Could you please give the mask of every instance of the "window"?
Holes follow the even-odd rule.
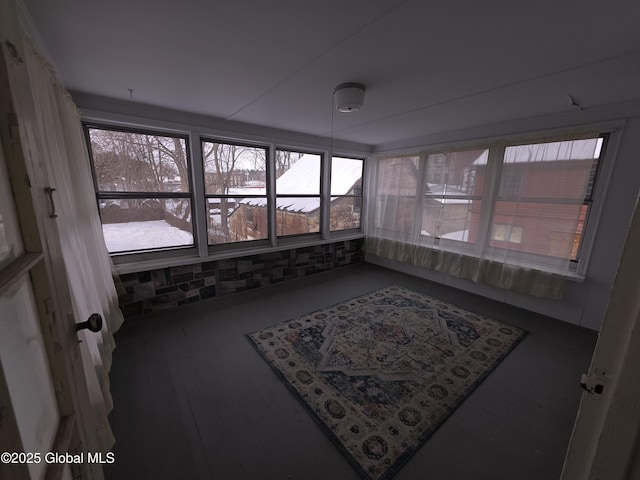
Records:
[[[204,171],[208,240],[209,245],[267,239],[269,234],[268,215],[269,204],[267,194],[267,164],[268,152],[266,148],[261,147],[202,140],[202,148]]]
[[[422,247],[429,247],[469,256],[552,271],[566,271],[579,258],[584,227],[587,223],[599,164],[606,135],[574,138],[557,136],[560,140],[522,143],[494,142],[482,148],[381,156],[375,161],[376,183],[371,186],[369,236]],[[402,250],[397,256],[407,258],[415,254]],[[436,262],[433,256],[420,260],[425,264]],[[473,261],[460,268],[466,269]]]
[[[492,240],[499,242],[517,243],[518,244],[522,242],[523,228],[522,226],[499,224],[494,224],[493,231]]]
[[[340,157],[333,157],[331,164],[331,181],[330,188],[331,192],[330,217],[330,227],[331,231],[339,231],[353,229],[359,229],[361,221],[362,191],[362,177],[364,160],[359,159]]]
[[[502,224],[506,227],[505,240],[510,249],[520,252],[528,258],[543,257],[576,259],[584,223],[588,214],[585,199],[593,189],[589,184],[598,163],[602,145],[602,138],[595,138],[532,144],[506,146],[502,161],[498,195],[495,200],[492,223],[494,228]],[[497,248],[506,246],[494,237],[489,245]],[[479,165],[480,172],[486,167]],[[515,232],[516,241],[512,238]]]
[[[119,253],[135,251],[194,246],[194,239],[192,223],[192,200],[189,158],[186,137],[130,130],[118,130],[88,125],[87,130],[98,203],[106,245],[110,253]]]
[[[321,203],[321,187],[322,155],[317,154],[278,149],[276,153],[275,177],[276,193],[276,232],[278,236],[285,236],[316,233],[320,233]]]
[[[476,182],[476,162],[478,158],[484,158],[489,154],[487,149],[428,155],[426,159],[426,164],[422,216],[422,225],[421,234],[435,238],[470,242],[474,242],[475,238],[469,238],[472,227],[472,222],[477,221],[482,201],[484,183],[482,177]]]
[[[408,155],[406,156],[394,156],[382,159],[376,163],[377,171],[376,185],[373,185],[376,194],[368,199],[368,210],[373,219],[369,226],[374,228],[375,235],[379,235],[385,238],[397,238],[402,241],[408,241],[414,234],[415,211],[420,211],[415,202],[419,200],[418,189],[420,172],[419,167],[420,159],[419,155]]]
[[[292,246],[295,242],[324,241],[331,238],[331,232],[338,232],[341,238],[361,234],[362,187],[364,159],[336,157],[333,163],[334,174],[330,183],[331,165],[325,162],[325,153],[277,147],[274,143],[223,140],[204,136],[192,138],[180,134],[95,124],[84,124],[91,159],[96,193],[106,244],[116,263],[151,260],[197,254],[204,257],[234,250],[277,248],[279,241]],[[3,254],[2,229],[4,216],[0,218],[0,260]],[[199,156],[191,159],[190,144]],[[203,244],[196,249],[199,238]]]

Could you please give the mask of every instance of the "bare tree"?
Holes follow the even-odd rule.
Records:
[[[220,209],[220,228],[223,234],[227,239],[231,239],[228,221],[230,210],[235,203],[228,197],[231,188],[244,187],[250,176],[251,166],[254,172],[262,170],[263,173],[266,162],[265,149],[239,145],[210,142],[203,142],[203,156],[205,171],[205,188],[207,194],[219,195]]]
[[[283,174],[298,160],[304,155],[300,152],[296,152],[285,150],[277,150],[275,160],[276,158],[276,170],[275,175],[277,179]]]
[[[180,138],[146,134],[97,129],[91,129],[90,134],[97,182],[99,191],[140,192],[189,192],[189,179],[185,140]],[[157,200],[142,201],[138,199],[127,199],[130,209],[137,209],[144,207],[160,208],[164,211],[171,210],[171,214],[186,222],[191,214],[187,199],[176,198],[167,205],[167,201],[156,199]]]

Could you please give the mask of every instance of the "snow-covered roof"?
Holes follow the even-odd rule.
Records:
[[[230,195],[237,195],[241,196],[246,195],[265,195],[266,190],[263,184],[259,186],[232,187],[229,188],[228,193]]]
[[[348,193],[353,187],[357,180],[361,178],[362,174],[363,162],[360,160],[338,157],[333,157],[332,162],[331,193],[333,195],[343,195]]]
[[[319,194],[320,188],[320,155],[310,155],[306,154],[301,157],[286,171],[276,180],[276,192],[280,194]]]
[[[320,157],[316,155],[309,155],[305,154],[299,159],[284,173],[276,181],[276,193],[281,194],[291,195],[302,194],[320,194]],[[362,176],[362,162],[349,159],[334,157],[332,166],[331,195],[345,195]],[[277,197],[276,209],[305,213],[317,210],[320,206],[320,197],[293,197],[287,198]],[[266,206],[266,198],[244,198],[239,202],[247,205]],[[252,189],[249,193],[257,195],[264,194],[264,190]]]
[[[320,199],[317,197],[309,197],[287,198],[277,197],[276,208],[280,210],[285,210],[304,213],[311,212],[319,208],[320,204]],[[263,198],[245,198],[239,201],[243,204],[253,206],[265,206],[267,202],[266,198],[262,197]]]
[[[584,160],[593,159],[598,157],[602,146],[602,139],[599,138],[548,143],[543,144],[523,145],[507,147],[505,151],[504,163],[519,163],[570,160]],[[473,165],[486,165],[488,158],[488,150],[484,150],[482,154],[473,162]]]

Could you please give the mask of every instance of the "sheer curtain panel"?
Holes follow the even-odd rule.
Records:
[[[522,143],[492,143],[481,148],[439,151],[421,151],[414,154],[375,156],[369,160],[368,179],[369,190],[365,250],[370,254],[509,290],[541,297],[561,299],[564,282],[579,254],[581,237],[588,215],[588,205],[584,202],[593,187],[603,141],[597,134],[590,132],[567,139]]]

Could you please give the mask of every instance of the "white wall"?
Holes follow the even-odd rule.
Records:
[[[629,228],[640,186],[640,117],[629,119],[623,132],[598,225],[584,287],[584,299],[580,324],[593,329],[600,329],[603,320],[612,286]]]
[[[614,284],[609,304],[585,383],[604,386],[602,392],[598,394],[584,392],[563,469],[562,480],[637,480],[640,476],[640,451],[637,446],[640,435],[640,418],[637,411],[640,400],[640,383],[637,373],[637,367],[640,362],[640,264],[640,200],[639,196]]]

